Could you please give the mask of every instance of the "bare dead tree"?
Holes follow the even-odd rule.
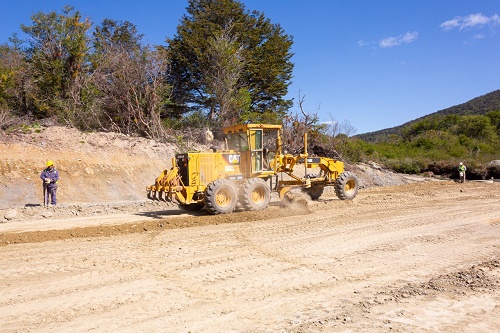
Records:
[[[354,127],[347,121],[340,123],[330,116],[330,122],[320,122],[318,116],[319,106],[316,112],[310,112],[305,109],[305,95],[302,95],[300,89],[297,101],[298,111],[289,115],[285,119],[283,129],[284,147],[291,153],[295,154],[300,153],[303,149],[303,142],[302,138],[304,133],[308,133],[308,153],[311,154],[334,158],[342,158],[342,155],[348,143],[349,136],[353,135],[356,131]]]
[[[297,103],[299,111],[291,114],[285,117],[283,125],[283,138],[285,149],[289,152],[295,154],[301,152],[303,149],[303,137],[305,133],[308,133],[309,139],[313,140],[308,142],[314,145],[314,141],[316,134],[315,132],[321,127],[317,113],[312,113],[304,109],[305,95],[302,95],[299,89]]]
[[[0,129],[4,129],[8,127],[12,118],[11,117],[7,109],[1,106],[0,104]]]
[[[347,145],[350,137],[356,133],[356,130],[349,121],[345,120],[339,123],[331,114],[330,116],[330,121],[326,124],[325,131],[326,136],[325,145],[329,151],[330,156],[342,158],[346,149]]]
[[[168,96],[168,87],[163,77],[168,68],[168,64],[164,57],[158,50],[144,49],[137,53],[133,53],[118,46],[114,46],[99,56],[92,72],[88,77],[88,81],[83,83],[86,87],[85,91],[92,95],[85,107],[85,114],[91,117],[86,120],[92,122],[92,126],[96,124],[101,128],[108,131],[114,131],[129,134],[137,134],[153,138],[161,138],[166,135],[162,126],[160,116],[163,104]]]

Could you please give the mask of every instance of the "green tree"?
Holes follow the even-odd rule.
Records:
[[[497,136],[500,137],[500,111],[491,111],[486,114],[486,115],[490,120],[491,125],[496,129]]]
[[[143,36],[143,34],[139,34],[136,26],[128,21],[118,21],[107,18],[102,21],[102,23],[96,27],[93,33],[93,39],[92,41],[95,54],[99,55],[118,48],[125,50],[127,50],[132,53],[139,49],[140,49]]]
[[[458,124],[457,133],[459,135],[463,135],[485,142],[489,142],[493,140],[496,136],[495,129],[492,125],[489,117],[481,115],[470,115],[466,116],[462,116]]]
[[[8,44],[0,45],[0,103],[6,115],[6,110],[16,116],[30,116],[30,101],[31,89],[33,82],[29,74],[29,65],[26,60],[26,55],[22,47],[22,42],[15,33],[9,40]]]
[[[173,87],[173,98],[178,108],[169,109],[173,115],[177,115],[193,110],[201,109],[218,119],[223,101],[211,87],[209,73],[213,73],[214,68],[210,68],[214,63],[213,52],[216,46],[223,46],[220,42],[226,42],[225,49],[218,49],[219,55],[226,55],[220,59],[232,62],[234,66],[238,62],[244,66],[241,71],[235,70],[233,74],[240,72],[236,83],[233,87],[232,99],[240,102],[240,109],[232,112],[241,113],[237,117],[239,121],[251,121],[271,112],[277,115],[275,121],[282,118],[292,104],[291,100],[285,100],[292,73],[293,65],[290,61],[292,54],[290,50],[293,41],[278,24],[273,24],[258,11],[248,12],[242,3],[234,0],[190,0],[187,9],[188,14],[183,17],[174,38],[168,40],[168,51],[171,63],[171,72],[168,78]],[[234,52],[231,57],[229,52]]]
[[[454,114],[449,114],[451,115],[446,115],[440,122],[438,126],[438,129],[442,130],[451,131],[456,131],[457,124],[459,123],[460,119],[461,116]]]
[[[34,101],[38,111],[37,116],[47,116],[58,114],[64,116],[65,102],[79,99],[79,86],[78,81],[83,72],[83,68],[87,49],[87,32],[91,26],[89,19],[83,20],[79,11],[74,11],[73,7],[68,6],[63,9],[62,15],[52,11],[47,14],[40,12],[31,16],[32,26],[21,25],[21,30],[29,36],[28,43],[27,57],[31,67],[31,71],[37,90],[34,96]]]
[[[7,101],[12,95],[10,91],[15,85],[16,73],[17,66],[13,62],[16,58],[16,51],[8,45],[4,44],[5,45],[0,45],[0,104],[7,104]]]

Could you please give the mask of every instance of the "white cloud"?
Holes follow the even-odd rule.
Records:
[[[359,47],[363,47],[369,45],[369,43],[364,41],[365,40],[359,40],[357,43]]]
[[[464,18],[462,23],[462,27],[465,28],[471,27],[480,26],[487,24],[491,21],[490,20],[489,18],[480,13],[476,14],[472,14]]]
[[[406,34],[400,35],[396,37],[390,37],[383,39],[379,42],[379,46],[383,48],[387,48],[391,47],[398,46],[404,43],[406,44],[410,43],[414,41],[418,38],[418,32],[414,31],[415,32],[407,32]]]
[[[500,23],[500,16],[495,14],[495,15],[488,17],[481,13],[477,13],[475,14],[471,14],[467,16],[461,17],[459,16],[444,22],[439,26],[446,31],[451,30],[456,28],[462,30],[472,28],[481,28],[487,25],[494,26]]]
[[[447,21],[441,24],[441,27],[445,30],[450,30],[456,27],[459,27],[460,25],[460,20],[462,20],[458,17],[455,18]]]

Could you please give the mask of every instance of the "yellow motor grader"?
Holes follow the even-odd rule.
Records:
[[[237,206],[244,210],[262,210],[267,208],[271,199],[271,192],[277,192],[281,200],[288,193],[297,188],[307,193],[314,200],[318,199],[326,186],[333,186],[339,199],[344,200],[354,199],[358,191],[358,180],[352,172],[344,172],[344,163],[334,159],[323,157],[309,156],[307,150],[307,134],[304,135],[304,152],[297,155],[286,154],[283,150],[283,143],[281,137],[282,125],[256,124],[245,124],[224,128],[225,140],[225,149],[214,148],[207,152],[188,152],[176,155],[172,160],[172,169],[163,171],[156,179],[155,184],[147,187],[147,195],[149,199],[177,202],[181,208],[188,210],[198,210],[205,207],[208,213],[213,214],[231,213]],[[303,163],[303,168],[294,169]],[[295,173],[301,169],[300,176]],[[313,174],[311,170],[320,170]]]

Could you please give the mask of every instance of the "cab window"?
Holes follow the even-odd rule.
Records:
[[[246,133],[233,133],[231,134],[227,134],[226,136],[228,145],[228,149],[233,150],[239,151],[243,151],[248,150],[248,142]]]

